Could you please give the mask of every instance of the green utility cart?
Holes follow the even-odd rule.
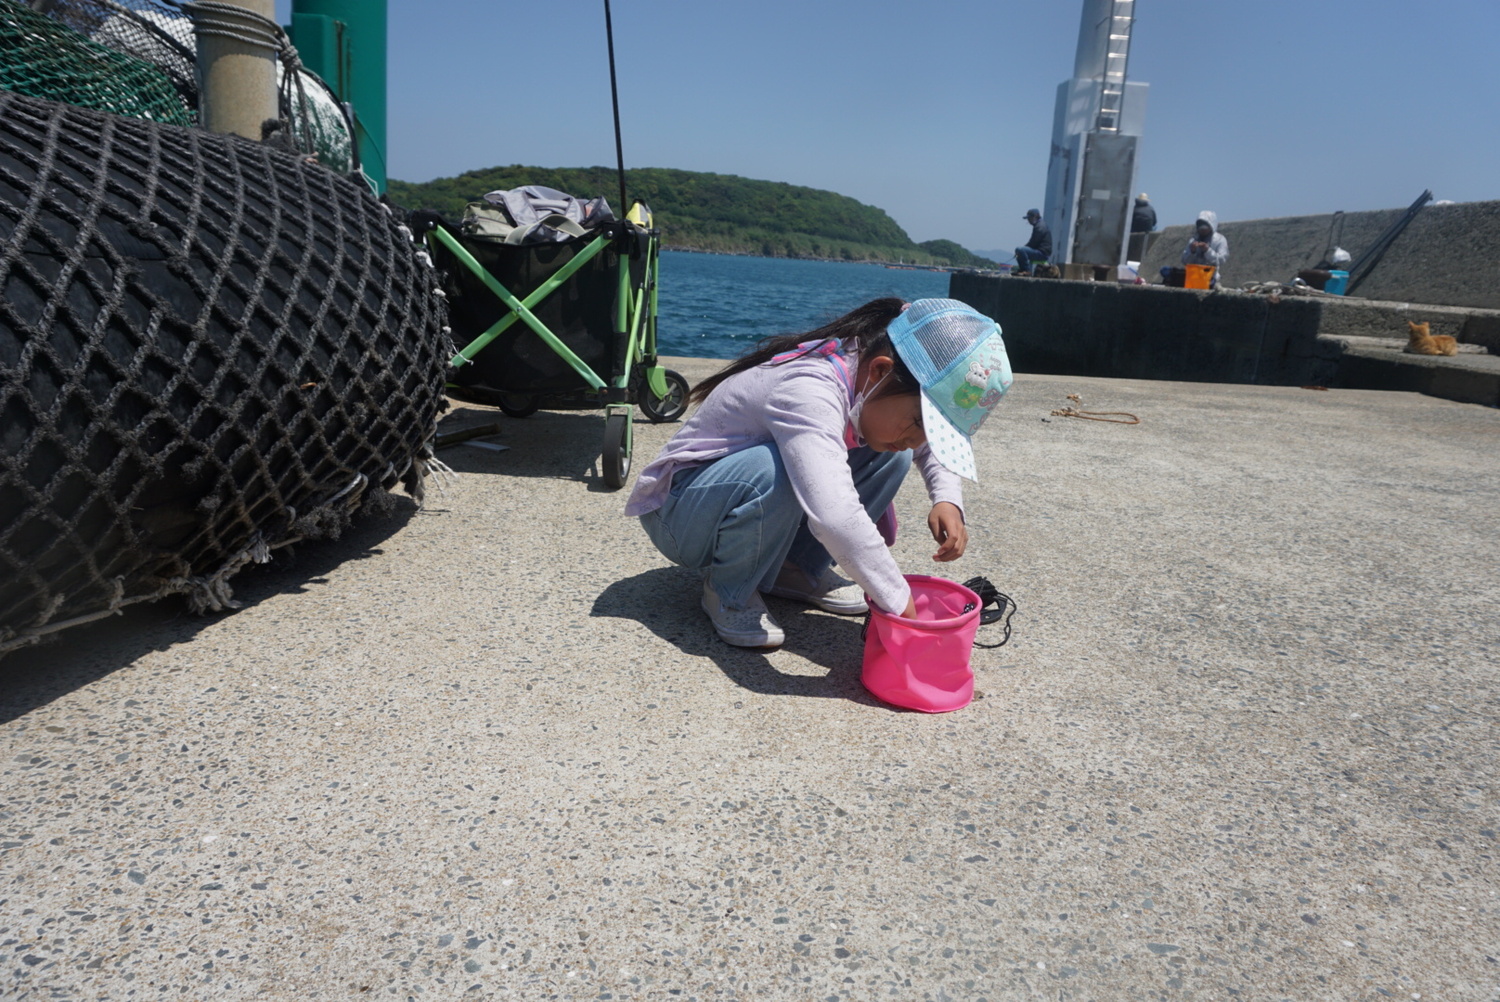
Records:
[[[496,405],[509,417],[524,418],[541,407],[579,409],[603,408],[605,416],[601,469],[605,483],[615,490],[625,485],[631,464],[633,411],[636,404],[652,422],[674,421],[687,409],[688,384],[680,374],[659,365],[656,354],[658,236],[649,207],[637,199],[623,220],[610,218],[595,228],[548,243],[519,243],[464,233],[462,227],[428,216],[424,238],[443,277],[454,343],[463,346],[451,360],[449,392],[456,397]]]

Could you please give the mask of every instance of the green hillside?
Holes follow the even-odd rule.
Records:
[[[651,207],[665,248],[764,256],[861,261],[888,261],[968,267],[994,267],[993,262],[974,256],[952,241],[940,240],[917,244],[882,210],[833,192],[735,176],[657,168],[627,170],[627,191],[632,199],[641,199]],[[515,165],[468,172],[419,184],[390,179],[387,193],[394,203],[408,209],[434,209],[457,220],[467,202],[479,199],[486,192],[532,184],[543,185],[586,198],[603,194],[620,213],[618,179],[614,168],[542,168]]]

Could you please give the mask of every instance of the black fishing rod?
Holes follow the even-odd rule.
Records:
[[[1434,197],[1430,189],[1424,191],[1408,208],[1405,213],[1390,226],[1348,269],[1350,277],[1344,292],[1345,295],[1351,295],[1378,264],[1391,245],[1423,208]]]
[[[608,51],[617,161],[617,167],[620,190],[620,213],[622,219],[630,207],[627,200],[624,162],[618,96],[610,4],[609,0],[604,0]]]

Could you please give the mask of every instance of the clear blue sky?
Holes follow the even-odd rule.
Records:
[[[832,190],[886,210],[917,241],[948,237],[972,249],[1012,248],[1030,233],[1019,216],[1042,201],[1056,86],[1072,74],[1081,0],[746,0],[612,0],[626,166],[720,172]],[[1500,198],[1500,0],[1260,0],[1235,4],[1202,0],[1140,0],[1129,77],[1151,85],[1137,186],[1150,194],[1163,224],[1188,221],[1203,208],[1225,220],[1406,206],[1425,188],[1454,202]],[[416,182],[496,165],[589,166],[615,163],[602,0],[550,0],[545,4],[479,0],[389,0],[389,173]],[[290,0],[278,0],[278,13],[287,21]]]

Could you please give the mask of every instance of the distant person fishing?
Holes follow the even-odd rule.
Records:
[[[1015,249],[1016,274],[1030,274],[1036,263],[1049,261],[1052,253],[1052,238],[1049,227],[1042,221],[1040,211],[1034,208],[1028,211],[1023,218],[1032,225],[1032,233],[1026,245]]]
[[[701,604],[721,640],[738,647],[775,648],[786,634],[764,605],[762,593],[806,603],[839,615],[863,615],[868,594],[882,611],[910,618],[916,615],[911,589],[888,548],[895,541],[894,497],[912,464],[920,468],[932,506],[926,519],[941,563],[963,556],[968,538],[963,514],[960,477],[977,479],[970,439],[1011,384],[1012,374],[998,324],[955,299],[876,299],[811,332],[773,337],[692,389],[697,410],[639,475],[624,512],[636,517],[659,550],[673,563],[704,570]]]
[[[1147,194],[1143,192],[1136,196],[1132,213],[1130,231],[1132,233],[1143,233],[1155,231],[1157,223],[1157,216],[1154,208],[1150,203]]]
[[[1222,269],[1229,259],[1229,247],[1227,239],[1218,230],[1216,213],[1205,209],[1197,216],[1192,237],[1181,252],[1181,267],[1162,267],[1161,272],[1165,284],[1181,286],[1187,265],[1199,265],[1214,268],[1209,287],[1217,287]]]

